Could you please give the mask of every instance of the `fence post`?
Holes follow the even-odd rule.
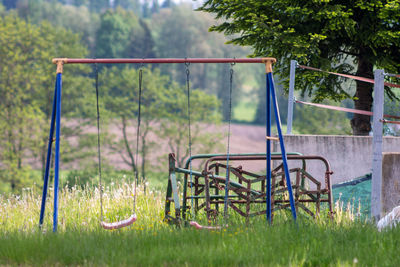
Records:
[[[384,70],[378,69],[374,71],[374,89],[373,112],[373,149],[372,172],[372,177],[371,200],[371,217],[378,221],[380,217],[381,210],[381,206],[382,174],[382,156],[383,134],[383,124],[381,120],[383,119],[384,107]]]
[[[290,75],[289,86],[288,105],[287,125],[287,134],[292,134],[292,126],[293,116],[294,100],[294,96],[295,76],[295,72],[297,64],[297,61],[295,60],[291,60],[290,63]]]

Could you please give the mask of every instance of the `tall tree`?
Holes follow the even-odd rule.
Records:
[[[175,82],[171,82],[168,76],[160,74],[160,69],[143,68],[143,74],[141,116],[141,124],[139,140],[139,162],[136,162],[135,154],[136,148],[136,136],[138,109],[138,70],[131,68],[122,68],[113,67],[104,70],[101,74],[101,102],[111,118],[110,123],[119,129],[119,135],[123,137],[119,139],[111,137],[110,147],[114,153],[118,153],[125,163],[134,172],[140,169],[144,181],[149,167],[154,167],[154,161],[148,164],[150,151],[166,146],[174,153],[181,164],[188,156],[187,139],[187,106],[186,91]],[[191,100],[192,104],[192,142],[196,145],[195,152],[205,152],[209,148],[218,146],[218,136],[202,130],[206,128],[205,123],[212,124],[220,121],[217,111],[219,103],[216,98],[198,90],[193,90]],[[157,134],[159,138],[157,143],[149,136]]]
[[[396,0],[363,0],[351,1],[333,0],[329,1],[321,0],[313,0],[299,1],[287,0],[277,1],[273,0],[259,1],[255,0],[243,1],[217,0],[207,0],[199,10],[215,13],[217,18],[225,20],[210,29],[232,35],[231,43],[252,46],[254,50],[253,56],[273,56],[278,58],[278,63],[275,70],[283,78],[288,78],[288,72],[289,59],[295,59],[300,63],[335,71],[358,75],[363,77],[372,78],[374,67],[398,73],[400,69],[400,3]],[[351,97],[341,86],[342,78],[301,71],[296,82],[302,90],[314,95],[314,101],[321,101],[326,98],[337,100]],[[356,92],[353,97],[356,109],[371,110],[373,85],[357,80]],[[354,135],[368,135],[371,129],[369,116],[355,114],[351,122]],[[394,96],[388,87],[385,92]],[[350,64],[345,59],[352,60]],[[317,84],[319,89],[314,89]]]
[[[25,185],[24,177],[28,177],[29,163],[44,154],[43,149],[48,141],[46,137],[48,133],[47,121],[51,113],[50,109],[54,86],[54,65],[50,63],[55,54],[61,57],[83,56],[86,52],[79,42],[79,37],[65,30],[52,27],[48,23],[44,23],[39,26],[31,25],[12,14],[0,19],[0,31],[7,34],[0,34],[0,157],[2,164],[1,169],[6,170],[0,180],[6,179],[10,184],[11,190],[16,190]],[[71,78],[63,80],[68,87],[64,92],[63,113],[64,117],[77,111],[76,104],[83,103],[81,110],[85,108],[86,96],[84,90],[77,90],[78,86],[85,86],[85,79],[72,76],[74,72],[66,70]],[[70,147],[64,142],[63,150]],[[78,72],[84,72],[84,68],[77,68]],[[76,96],[73,101],[68,101],[72,96]]]
[[[161,8],[171,8],[174,4],[172,0],[164,0],[161,6]]]
[[[11,9],[16,8],[17,2],[16,0],[3,0],[3,4],[6,8],[7,9]]]
[[[138,0],[115,0],[114,3],[114,7],[118,7],[119,6],[127,10],[131,10],[135,12],[138,15],[140,15],[140,1]]]
[[[152,14],[158,13],[160,9],[160,5],[158,0],[152,0],[152,4],[151,11]]]
[[[175,57],[179,58],[190,57],[239,57],[249,52],[245,49],[239,46],[225,45],[226,38],[216,33],[209,33],[208,29],[214,22],[211,16],[205,13],[198,16],[190,5],[181,5],[166,9],[163,9],[152,18],[153,23],[153,34],[155,37],[157,55],[161,57]],[[209,93],[217,95],[222,104],[220,108],[225,120],[228,116],[229,102],[228,96],[229,88],[229,64],[197,64],[190,67],[191,82],[193,87],[200,88]],[[185,84],[185,70],[183,65],[176,65],[174,66],[161,66],[162,71],[171,76],[174,81]],[[239,99],[243,78],[240,74],[240,66],[235,66],[235,76],[234,80],[235,86],[234,100]]]
[[[140,19],[131,11],[126,11],[119,7],[115,10],[108,10],[103,14],[101,15],[100,22],[100,26],[97,32],[96,44],[97,42],[96,51],[96,56],[99,57],[111,58],[132,57],[154,57],[154,44],[151,33],[145,21]]]
[[[109,0],[90,0],[89,6],[91,11],[94,12],[104,12],[106,9],[110,8],[110,4]]]
[[[130,58],[156,58],[155,49],[155,44],[150,30],[147,24],[143,19],[139,19],[139,23],[140,27],[139,28],[135,28],[131,31],[130,36],[129,43],[126,49],[126,56]]]
[[[116,58],[123,57],[127,46],[129,42],[129,34],[132,29],[132,23],[137,24],[137,18],[133,16],[134,21],[128,22],[126,14],[127,12],[119,8],[115,11],[111,10],[107,10],[104,14],[101,15],[100,22],[100,26],[97,32],[96,43],[97,43],[96,50],[96,57],[112,58]]]

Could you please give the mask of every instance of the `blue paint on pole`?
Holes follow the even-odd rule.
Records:
[[[51,119],[50,130],[48,144],[47,156],[46,163],[44,178],[43,192],[42,196],[41,209],[40,214],[39,227],[41,227],[43,223],[45,211],[45,207],[47,195],[50,167],[52,148],[53,139],[54,133],[55,117],[56,113],[57,93],[57,85],[56,83],[54,92],[53,105]]]
[[[270,224],[272,223],[271,210],[271,141],[268,139],[266,139],[266,158],[267,156],[266,165],[266,181],[267,179],[266,188],[266,212],[267,220]],[[270,93],[271,95],[270,85],[268,77],[268,74],[266,74],[266,134],[267,136],[271,136],[271,100]]]
[[[60,138],[61,116],[61,105],[62,83],[62,74],[58,72],[56,82],[57,93],[56,114],[56,133],[55,156],[55,166],[54,189],[54,201],[53,224],[53,232],[57,232],[58,216],[58,204],[59,172],[60,150]]]
[[[295,206],[292,189],[287,161],[287,157],[285,149],[283,137],[281,127],[281,121],[279,113],[279,109],[275,92],[273,78],[272,73],[268,73],[267,76],[268,81],[269,85],[269,91],[270,91],[275,112],[275,118],[279,137],[283,163],[286,180],[287,184],[292,215],[295,221],[296,221],[297,218]]]

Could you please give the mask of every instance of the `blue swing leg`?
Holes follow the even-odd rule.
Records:
[[[61,128],[60,130],[61,124],[61,105],[62,83],[62,73],[57,73],[57,77],[56,81],[57,85],[57,94],[56,117],[56,133],[55,156],[55,167],[54,188],[54,201],[53,224],[53,232],[57,232],[58,216],[58,200],[59,176],[60,142],[60,136]]]
[[[266,178],[267,182],[266,187],[266,202],[267,220],[271,225],[272,221],[272,218],[271,213],[272,215],[271,206],[271,142],[268,138],[266,141],[266,154],[267,158],[266,165]],[[270,87],[268,77],[266,74],[266,134],[267,136],[271,136],[271,106]]]
[[[281,123],[276,95],[275,92],[274,83],[273,79],[272,72],[266,73],[267,79],[267,88],[268,86],[267,93],[267,98],[271,97],[275,113],[275,121],[276,121],[279,138],[283,164],[288,190],[291,209],[292,215],[295,222],[297,218],[295,204],[293,196],[292,188],[288,166],[287,161],[287,155],[285,149],[283,137],[281,127]],[[271,206],[270,191],[269,192],[269,199],[267,205]],[[266,181],[270,183],[271,177]],[[271,186],[269,185],[268,190],[271,190]],[[270,171],[266,174],[270,176]],[[270,165],[270,161],[269,163],[267,159],[267,164]],[[267,151],[267,154],[270,154],[270,151]],[[271,127],[270,123],[267,127]],[[268,212],[271,212],[270,208]],[[268,139],[267,142],[268,145]]]
[[[55,166],[54,189],[54,201],[53,224],[53,232],[57,231],[58,204],[58,196],[59,174],[60,142],[61,101],[62,81],[62,73],[57,73],[52,112],[50,129],[45,171],[41,207],[39,223],[39,228],[43,224],[45,212],[45,207],[47,195],[49,178],[51,158],[52,152],[52,146],[54,134],[54,129],[56,133],[55,144]]]
[[[42,226],[44,218],[46,200],[47,194],[49,177],[52,148],[53,138],[54,134],[55,118],[56,111],[57,89],[57,85],[56,83],[54,92],[53,105],[51,119],[50,130],[48,144],[47,156],[46,163],[44,178],[44,182],[43,189],[41,207],[39,225],[39,229]]]

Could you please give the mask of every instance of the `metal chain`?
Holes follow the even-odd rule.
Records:
[[[228,123],[227,144],[227,149],[226,174],[225,187],[224,208],[224,215],[225,223],[227,223],[228,215],[228,197],[229,191],[230,171],[229,163],[230,153],[230,137],[231,131],[232,99],[233,75],[234,73],[233,67],[236,63],[231,63],[230,68],[229,92],[229,104],[228,119]]]
[[[188,120],[188,140],[189,160],[190,180],[191,200],[191,215],[194,220],[195,217],[194,206],[193,185],[192,164],[192,150],[191,129],[191,116],[190,95],[190,72],[189,67],[190,63],[185,62],[186,70],[186,76],[187,94]]]
[[[139,144],[140,129],[141,119],[141,104],[142,98],[141,100],[142,92],[142,80],[143,74],[142,65],[139,70],[139,89],[138,108],[138,119],[137,124],[136,143],[136,151],[135,160],[136,164],[135,171],[135,178],[134,193],[133,212],[134,214],[136,211],[136,196],[138,183],[139,175],[138,168],[137,164],[138,164]]]
[[[103,221],[103,196],[102,175],[101,161],[100,134],[100,120],[99,99],[99,91],[98,72],[97,63],[94,64],[95,72],[95,80],[96,98],[97,118],[97,135],[98,163],[99,181],[100,201],[100,220]]]

